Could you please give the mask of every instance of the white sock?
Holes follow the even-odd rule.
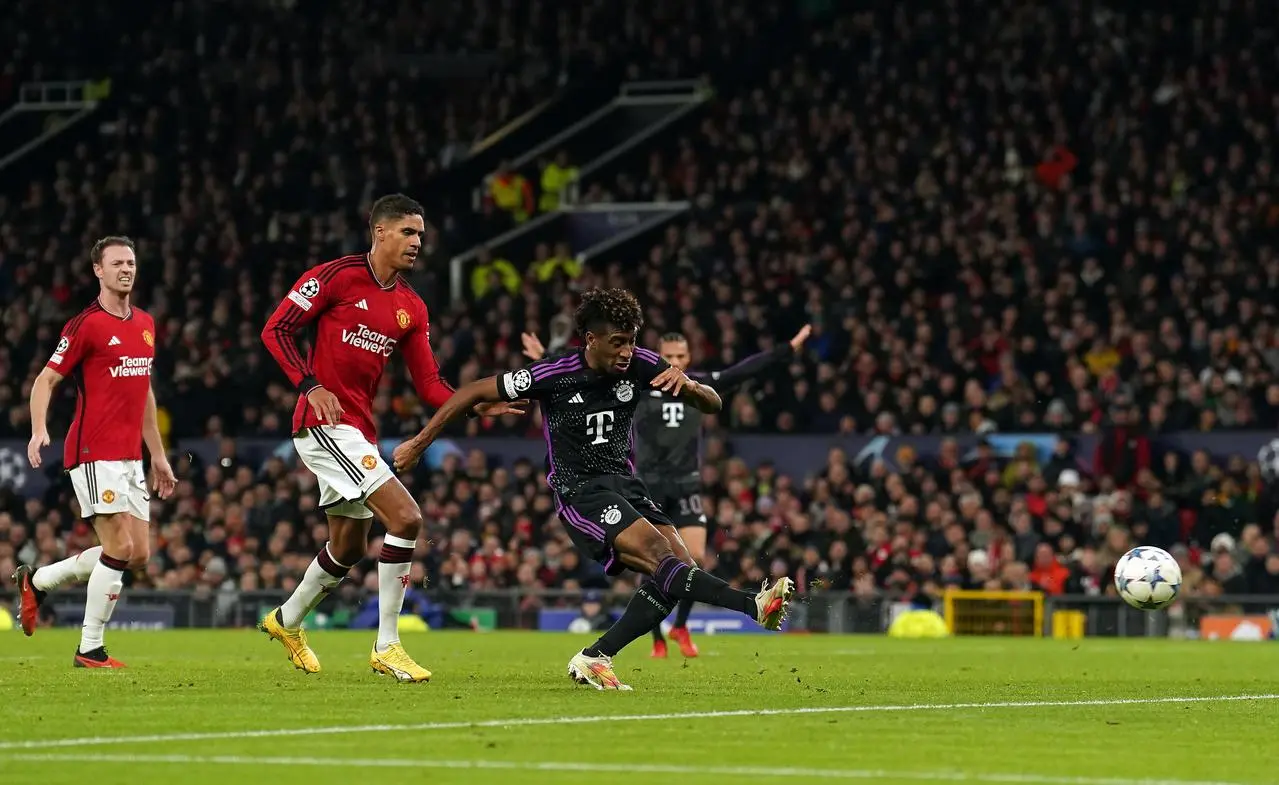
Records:
[[[37,590],[44,592],[52,591],[68,581],[82,582],[88,580],[102,553],[102,546],[94,546],[76,555],[37,569],[32,576],[32,583]]]
[[[376,651],[384,651],[391,645],[399,642],[398,621],[408,586],[412,554],[416,541],[387,534],[384,539],[378,567],[379,587],[379,628]]]
[[[292,594],[281,607],[281,622],[285,628],[294,629],[300,626],[305,618],[324,598],[330,592],[340,584],[350,568],[334,559],[327,543],[309,565],[302,580]]]
[[[108,566],[103,560],[108,557],[103,556],[93,568],[88,580],[86,605],[79,651],[84,654],[102,646],[105,625],[109,621],[117,603],[122,587],[123,570]]]

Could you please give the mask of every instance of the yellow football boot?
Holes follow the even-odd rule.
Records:
[[[375,647],[370,656],[369,664],[375,673],[393,676],[397,681],[408,683],[429,682],[432,675],[430,671],[419,665],[407,652],[401,643],[397,642],[392,644],[383,652],[378,652]]]
[[[318,673],[322,668],[313,650],[308,645],[305,631],[300,627],[291,630],[283,626],[280,607],[271,611],[260,621],[258,628],[272,638],[280,642],[286,649],[289,659],[296,668],[310,674]]]

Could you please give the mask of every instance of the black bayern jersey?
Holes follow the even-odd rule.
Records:
[[[695,477],[701,466],[701,439],[704,414],[692,405],[659,390],[645,389],[640,394],[641,399],[635,419],[638,441],[636,454],[638,470],[642,478],[649,482]],[[694,381],[711,384],[722,394],[732,387],[756,377],[774,366],[786,362],[795,355],[789,344],[783,344],[774,350],[753,355],[722,371],[706,372],[691,370],[686,373]]]
[[[650,382],[670,365],[652,350],[637,348],[626,373],[605,373],[590,369],[581,350],[545,358],[498,376],[499,394],[508,401],[526,398],[540,402],[551,469],[548,485],[561,496],[570,495],[590,479],[611,475],[634,477],[632,424],[636,406],[650,392]]]

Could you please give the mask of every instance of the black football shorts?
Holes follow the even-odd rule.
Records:
[[[570,537],[579,550],[595,561],[604,564],[607,575],[617,575],[626,569],[612,545],[616,536],[642,518],[656,525],[674,526],[672,519],[652,500],[644,483],[636,477],[610,476],[587,481],[568,495],[556,494],[557,511]]]

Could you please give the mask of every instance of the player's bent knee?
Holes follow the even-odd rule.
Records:
[[[146,545],[139,546],[135,543],[131,549],[131,554],[128,560],[128,567],[133,570],[142,569],[148,564],[151,555],[149,547]]]
[[[614,548],[623,564],[629,568],[647,574],[652,574],[663,560],[671,556],[678,556],[665,536],[645,518],[641,518],[614,538]]]
[[[354,565],[364,557],[367,545],[369,525],[367,521],[344,517],[334,517],[329,518],[329,540],[327,544],[331,557],[341,564],[348,566]]]

